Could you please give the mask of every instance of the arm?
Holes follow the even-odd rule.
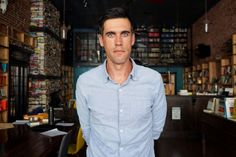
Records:
[[[89,114],[89,110],[85,95],[83,93],[82,87],[81,87],[83,84],[80,79],[77,80],[76,87],[76,104],[77,112],[79,117],[79,121],[83,132],[83,136],[87,144],[89,143],[90,131],[90,123]]]
[[[166,117],[167,109],[167,105],[165,93],[163,82],[162,78],[160,77],[159,77],[157,86],[156,91],[154,98],[153,108],[152,108],[153,126],[153,139],[155,139],[155,140],[159,138],[164,126]]]

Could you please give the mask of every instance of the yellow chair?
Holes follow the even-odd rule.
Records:
[[[80,127],[78,133],[77,137],[76,144],[70,144],[68,148],[68,152],[66,153],[73,155],[79,152],[80,149],[84,146],[85,142],[82,136],[82,130]]]

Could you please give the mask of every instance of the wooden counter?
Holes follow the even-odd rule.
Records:
[[[201,134],[201,123],[200,118],[201,120],[201,114],[204,108],[206,108],[209,99],[213,97],[209,96],[181,96],[175,95],[177,96],[167,96],[167,106],[168,104],[167,116],[166,121],[163,132],[161,136],[164,137],[199,137]],[[172,119],[173,109],[177,109],[176,108],[180,110],[180,119],[176,120]]]
[[[234,121],[229,120],[223,117],[213,114],[206,113],[202,113],[201,119],[202,123],[202,130],[203,136],[202,140],[203,146],[204,157],[211,157],[213,153],[211,152],[218,152],[214,154],[214,157],[235,157],[236,155],[236,148],[235,150],[236,144],[236,122]]]

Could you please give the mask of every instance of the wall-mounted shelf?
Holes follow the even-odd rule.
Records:
[[[191,63],[190,62],[190,55],[187,49],[188,32],[187,28],[174,27],[166,28],[160,27],[153,28],[155,27],[148,28],[144,27],[140,27],[135,31],[136,35],[136,42],[134,46],[133,47],[132,57],[137,60],[141,61],[144,65],[152,66],[153,65],[171,65],[178,64],[182,65]]]
[[[8,69],[9,65],[9,37],[6,35],[0,35],[0,122],[7,122],[8,120],[8,113],[7,115],[8,109],[8,91],[9,73]]]
[[[184,68],[186,69],[184,75],[185,79],[184,83],[184,87],[194,92],[208,92],[212,93],[219,94],[219,88],[224,91],[227,87],[228,90],[233,89],[233,93],[228,93],[235,96],[236,94],[236,34],[233,34],[232,37],[232,54],[227,54],[226,56],[222,56],[222,58],[217,60],[211,60],[205,63],[195,65],[191,68],[192,73],[190,81],[187,81],[189,77],[189,68]]]

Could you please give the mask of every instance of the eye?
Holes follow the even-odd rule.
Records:
[[[106,35],[107,37],[112,38],[113,38],[115,34],[112,32],[107,32]]]
[[[129,31],[125,31],[121,33],[121,36],[124,37],[128,37],[130,33]]]

